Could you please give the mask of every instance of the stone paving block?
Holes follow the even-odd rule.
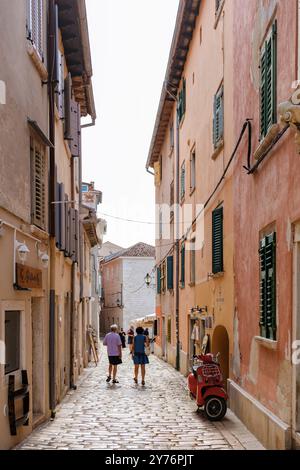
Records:
[[[120,385],[116,386],[106,384],[106,373],[108,362],[106,356],[102,355],[101,361],[97,368],[91,367],[84,371],[79,381],[77,390],[69,392],[58,408],[55,420],[40,426],[17,449],[76,449],[133,450],[137,449],[160,450],[200,450],[254,448],[263,448],[230,411],[220,426],[207,421],[203,413],[196,413],[195,402],[188,397],[186,379],[169,365],[155,357],[151,357],[151,364],[147,366],[146,387],[137,386],[132,383],[132,362],[125,352],[122,365],[119,370]],[[160,380],[163,374],[164,380]]]

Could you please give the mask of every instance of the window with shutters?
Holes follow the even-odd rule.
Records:
[[[57,56],[59,72],[58,77],[58,82],[55,93],[56,93],[56,105],[60,119],[64,119],[65,117],[65,79],[64,75],[65,67],[64,56],[58,48],[57,52]]]
[[[180,199],[183,200],[185,196],[185,177],[186,173],[185,166],[185,162],[183,162],[182,166],[181,164],[180,179]]]
[[[182,82],[182,87],[179,93],[177,108],[177,114],[178,122],[180,123],[182,120],[185,114],[186,110],[186,81],[184,78]]]
[[[224,130],[224,89],[222,84],[215,96],[214,99],[213,122],[213,140],[214,148],[216,149],[223,144]]]
[[[41,60],[44,61],[44,38],[43,17],[44,11],[43,4],[43,0],[27,0],[27,22],[26,26],[27,32],[27,39],[31,41],[37,52]]]
[[[276,340],[276,332],[277,328],[276,323],[276,234],[275,232],[261,239],[259,252],[260,264],[260,319],[259,323],[260,327],[260,336],[273,340]]]
[[[184,242],[181,246],[181,272],[180,287],[183,288],[185,287],[185,245]]]
[[[168,318],[167,327],[167,339],[168,343],[171,343],[172,335],[172,325],[171,318]]]
[[[20,369],[20,340],[21,318],[21,311],[6,311],[5,314],[5,374],[9,374],[16,371]]]
[[[212,270],[213,274],[221,273],[224,271],[223,262],[223,207],[219,207],[213,211],[212,216]]]
[[[267,134],[272,125],[277,122],[277,22],[275,21],[261,49],[260,58],[260,117],[261,139],[263,139]]]
[[[157,268],[157,294],[161,294],[161,270],[160,266],[158,267]]]
[[[45,231],[47,226],[46,219],[47,186],[47,168],[45,147],[37,142],[34,138],[29,139],[31,143],[30,147],[31,157],[31,216],[32,224]]]
[[[196,240],[195,238],[191,240],[190,257],[190,285],[194,285],[195,284],[196,274],[196,253],[195,248]]]
[[[174,260],[173,256],[168,256],[167,259],[167,289],[169,290],[173,290],[173,270]]]
[[[195,190],[196,184],[196,151],[194,147],[190,155],[190,193],[191,193]]]

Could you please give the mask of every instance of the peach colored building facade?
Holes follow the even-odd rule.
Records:
[[[233,2],[219,2],[217,10],[215,2],[180,1],[179,10],[167,70],[147,164],[155,170],[157,216],[156,258],[158,285],[156,311],[159,318],[159,335],[155,351],[184,373],[188,372],[193,354],[201,348],[204,337],[208,337],[208,350],[221,353],[221,361],[225,378],[230,377],[233,351],[233,321],[234,311],[232,171],[227,172],[225,179],[218,185],[229,160],[234,146],[232,120],[233,87],[232,54],[226,54],[223,44],[232,44]],[[179,244],[179,289],[177,290],[176,274],[177,252],[175,231],[176,209],[171,208],[176,199],[185,215],[186,227],[181,223],[182,231]],[[218,240],[218,233],[212,225],[217,222],[223,235]],[[197,340],[193,334],[196,319],[199,326]],[[196,250],[190,250],[190,243],[196,235]],[[179,305],[179,314],[175,315],[177,298]],[[182,92],[185,96],[182,110]],[[205,210],[200,207],[207,202]],[[177,118],[179,122],[179,128],[177,133]]]

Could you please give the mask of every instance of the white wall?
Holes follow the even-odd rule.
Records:
[[[124,306],[123,313],[123,329],[126,331],[134,319],[155,313],[155,293],[154,284],[148,288],[145,283],[145,276],[153,270],[155,262],[154,258],[123,258],[123,302]]]

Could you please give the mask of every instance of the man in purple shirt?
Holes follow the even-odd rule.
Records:
[[[111,332],[106,335],[103,342],[103,345],[107,346],[107,351],[109,362],[108,376],[106,382],[110,382],[113,374],[113,383],[119,383],[116,378],[117,372],[117,365],[122,363],[122,343],[119,334],[117,333],[118,329],[118,325],[111,325]]]

